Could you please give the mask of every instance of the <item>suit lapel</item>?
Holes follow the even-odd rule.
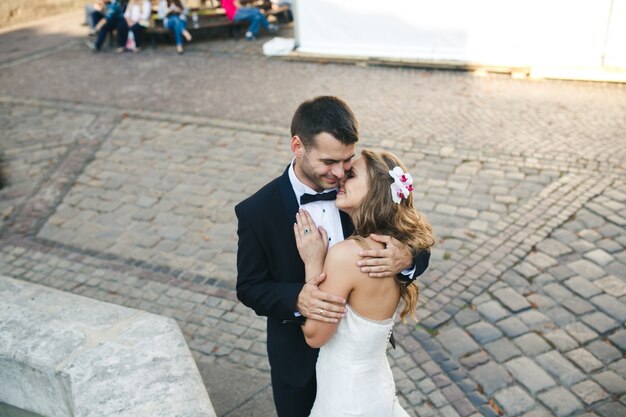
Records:
[[[343,235],[344,235],[344,239],[346,239],[352,235],[354,231],[354,227],[352,222],[348,214],[340,210],[340,212],[339,210],[341,220]]]
[[[288,171],[289,165],[279,180],[279,186],[281,198],[284,210],[287,216],[286,219],[291,226],[295,221],[295,216],[299,208],[298,202],[297,200],[290,181]]]

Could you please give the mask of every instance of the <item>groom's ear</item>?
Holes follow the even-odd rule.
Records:
[[[295,157],[300,158],[301,158],[305,151],[305,149],[304,145],[301,140],[297,135],[294,135],[291,140],[291,142],[290,147]]]

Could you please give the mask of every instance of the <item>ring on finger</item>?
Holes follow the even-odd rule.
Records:
[[[322,316],[324,316],[324,309],[319,308],[321,309],[320,310],[319,314]]]
[[[306,228],[304,230],[305,235],[308,235],[309,234],[309,230],[310,229]]]

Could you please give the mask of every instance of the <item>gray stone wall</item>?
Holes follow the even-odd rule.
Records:
[[[78,9],[88,2],[88,0],[4,0],[0,2],[0,28],[19,23],[21,23]]]
[[[52,417],[112,417],[135,416],[166,417],[217,417],[195,363],[179,328],[173,319],[56,290],[0,275],[0,402],[38,415]],[[0,407],[0,415],[7,416],[6,407]]]

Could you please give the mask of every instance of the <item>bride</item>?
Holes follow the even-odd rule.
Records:
[[[398,159],[392,153],[363,150],[340,186],[335,203],[339,209],[349,214],[355,226],[355,232],[350,238],[333,246],[326,255],[328,244],[323,228],[317,229],[309,214],[303,210],[298,214],[294,229],[299,252],[305,264],[307,282],[323,273],[326,277],[320,285],[321,290],[347,298],[347,313],[337,324],[308,319],[302,329],[310,347],[321,348],[316,366],[317,393],[310,417],[370,416],[375,417],[403,417],[408,415],[398,403],[392,374],[386,355],[387,344],[391,335],[396,311],[402,297],[403,306],[400,316],[403,321],[408,314],[414,318],[419,291],[416,284],[407,284],[392,278],[371,278],[355,265],[359,252],[365,249],[382,249],[383,245],[371,239],[369,234],[383,234],[391,236],[410,246],[414,251],[427,250],[434,244],[432,229],[427,219],[413,207],[412,179]]]

